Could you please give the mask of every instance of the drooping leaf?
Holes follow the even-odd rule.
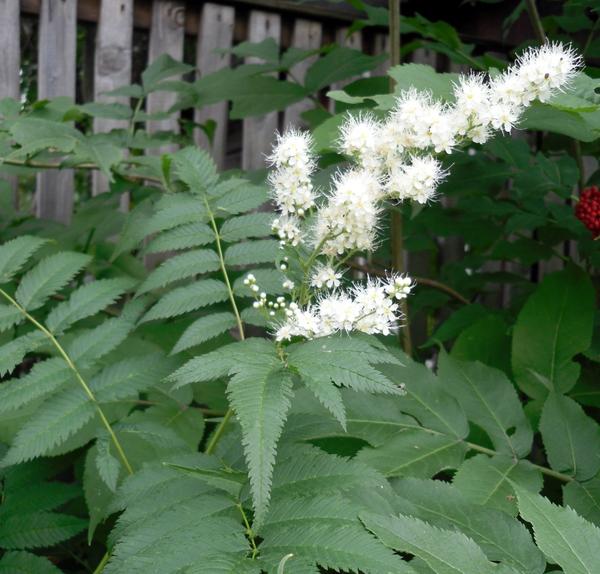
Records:
[[[0,248],[0,283],[6,283],[11,280],[16,273],[21,269],[32,255],[36,251],[47,241],[46,239],[30,236],[23,235],[5,243]]]
[[[572,266],[564,270],[547,276],[527,301],[519,315],[513,332],[512,362],[515,379],[520,388],[533,398],[543,398],[552,390],[563,393],[571,389],[579,377],[580,366],[572,360],[576,354],[586,350],[591,343],[594,309],[594,291],[588,276],[579,268]]]
[[[590,480],[583,482],[571,481],[563,487],[563,502],[565,506],[569,506],[585,519],[600,526],[600,477],[595,477]]]
[[[236,318],[231,312],[224,312],[222,313],[216,313],[205,316],[198,319],[187,328],[177,342],[173,349],[172,353],[174,354],[200,344],[221,334],[236,326]]]
[[[534,534],[536,542],[539,547],[551,561],[561,566],[565,574],[591,574],[600,570],[600,556],[597,551],[600,546],[600,529],[596,526],[582,518],[572,508],[562,508],[555,505],[546,498],[521,488],[517,488],[519,511],[522,517],[533,525]]]
[[[580,406],[574,401],[568,397],[554,393],[550,393],[544,404],[540,421],[540,429],[550,465],[553,469],[573,476],[581,481],[592,478],[600,469],[600,427],[592,418],[588,417]]]

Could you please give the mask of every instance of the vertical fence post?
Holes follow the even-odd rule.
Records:
[[[231,48],[233,41],[233,36],[235,12],[233,8],[210,3],[203,4],[198,34],[196,66],[200,77],[230,66],[231,58],[230,53],[218,53],[217,50]],[[225,101],[195,109],[195,123],[202,124],[211,119],[216,123],[212,138],[212,145],[202,128],[197,128],[194,133],[196,143],[201,147],[211,151],[212,156],[219,169],[223,169],[225,162],[229,103]]]
[[[0,61],[0,100],[9,97],[19,100],[20,96],[20,5],[14,0],[0,0],[0,52],[1,56]],[[18,179],[15,175],[2,175],[2,179],[6,181],[12,191],[14,205],[18,208]]]
[[[295,19],[292,41],[292,46],[296,48],[305,49],[316,49],[320,48],[322,41],[322,25],[318,22],[314,22],[302,19]],[[284,116],[284,127],[290,127],[295,126],[300,128],[303,124],[300,114],[312,108],[313,104],[309,98],[289,106],[285,109]],[[289,80],[303,82],[308,69],[316,60],[319,56],[313,56],[300,62],[291,68]]]
[[[348,35],[349,28],[345,27],[337,30],[336,35],[336,41],[339,45],[358,50],[362,50],[363,42],[362,33],[358,31]],[[338,90],[358,79],[360,76],[349,78],[341,82],[336,82],[330,86],[330,90]],[[335,101],[330,99],[329,106],[330,112],[334,113],[335,109]]]
[[[185,9],[184,1],[155,0],[152,6],[152,21],[150,35],[148,62],[150,64],[164,53],[169,54],[173,59],[181,61],[183,57]],[[146,112],[151,113],[169,110],[177,101],[177,93],[170,91],[161,91],[150,94],[147,100]],[[168,131],[175,133],[179,133],[178,112],[165,119],[148,120],[147,129],[149,133]],[[153,152],[156,153],[167,153],[177,150],[177,145],[166,145]]]
[[[242,168],[246,170],[255,170],[265,167],[265,156],[270,152],[275,133],[278,128],[278,112],[272,112],[260,117],[252,117],[244,119],[243,123]],[[258,11],[250,12],[248,42],[260,42],[268,38],[273,38],[279,45],[281,32],[281,20],[280,15]],[[247,63],[260,63],[261,59],[247,58]]]
[[[38,46],[38,98],[41,99],[65,96],[75,99],[77,0],[41,0]],[[66,224],[70,222],[73,208],[74,178],[72,170],[56,170],[39,173],[37,177],[36,212],[38,217],[57,221]]]
[[[131,83],[132,58],[133,16],[133,0],[102,0],[96,39],[94,69],[94,100],[98,102],[112,102],[129,105],[129,97],[108,97],[102,94]],[[104,133],[127,127],[127,120],[100,118],[94,118],[94,133]],[[92,179],[92,194],[96,195],[108,190],[108,181],[105,175],[99,172],[94,172]]]

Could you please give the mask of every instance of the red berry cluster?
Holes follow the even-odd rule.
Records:
[[[592,233],[594,237],[600,236],[600,189],[596,186],[592,186],[584,189],[581,194],[575,209],[575,215]]]

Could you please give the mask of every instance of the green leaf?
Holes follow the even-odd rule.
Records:
[[[91,257],[85,254],[70,252],[61,252],[44,259],[23,276],[14,298],[28,311],[34,310],[42,306],[48,297],[52,296],[61,289],[90,262]]]
[[[600,571],[600,555],[597,550],[600,546],[600,529],[578,515],[571,508],[562,508],[553,504],[546,498],[532,493],[524,489],[517,488],[519,510],[522,517],[532,524],[537,545],[551,561],[561,566],[565,574],[591,574]]]
[[[464,459],[466,448],[462,440],[454,437],[437,434],[431,434],[422,430],[408,430],[399,433],[375,448],[364,447],[357,456],[357,460],[374,468],[388,477],[399,476],[412,476],[428,478],[447,468],[458,468]]]
[[[6,331],[17,325],[22,322],[25,318],[21,311],[12,304],[4,305],[0,305],[0,331]]]
[[[265,203],[268,199],[268,194],[266,186],[254,185],[244,180],[226,180],[223,184],[232,184],[230,190],[218,199],[216,203],[216,215],[220,216],[229,215],[233,215],[250,211],[259,207]]]
[[[520,572],[532,574],[542,574],[545,570],[545,559],[535,545],[528,531],[521,522],[498,510],[477,505],[468,501],[457,488],[443,481],[408,478],[394,482],[394,488],[401,496],[396,506],[400,513],[413,516],[440,528],[448,530],[458,530],[476,542],[482,549],[489,560],[502,562]]]
[[[22,515],[18,515],[4,518],[0,524],[0,546],[6,549],[23,549],[47,547],[69,539],[85,529],[87,521],[76,516],[47,512],[35,512]]]
[[[176,60],[166,53],[161,55],[149,65],[142,74],[142,82],[146,93],[154,90],[158,88],[161,81],[171,77],[181,75],[193,70],[192,66]]]
[[[517,512],[516,496],[513,485],[517,485],[537,494],[541,490],[543,483],[542,474],[526,461],[515,461],[510,456],[500,455],[491,458],[486,455],[477,455],[465,461],[460,467],[454,477],[453,484],[466,498],[474,503],[496,508],[514,516]]]
[[[61,574],[61,571],[47,559],[28,552],[20,551],[7,552],[0,560],[0,574],[26,574],[30,573],[41,574]]]
[[[47,317],[45,322],[48,329],[55,334],[59,334],[65,331],[79,320],[94,315],[117,300],[128,290],[133,286],[134,282],[128,278],[114,278],[112,279],[100,279],[84,285],[80,287],[72,293],[68,300],[60,303],[54,307]]]
[[[465,411],[469,419],[483,429],[488,435],[497,451],[509,453],[518,458],[526,455],[530,450],[533,437],[533,433],[523,411],[516,391],[504,373],[478,362],[468,362],[458,361],[442,352],[439,363],[439,376],[448,391],[454,396]]]
[[[334,385],[329,381],[321,379],[316,379],[305,375],[302,379],[304,384],[327,410],[333,415],[340,424],[345,431],[346,429],[346,412],[341,393],[339,388]]]
[[[232,218],[228,220],[222,225],[219,233],[222,239],[227,242],[232,242],[250,238],[263,237],[267,236],[271,234],[271,226],[273,219],[273,213],[252,213]]]
[[[579,378],[580,366],[572,360],[575,355],[586,350],[591,344],[595,300],[594,289],[588,276],[579,268],[571,266],[565,270],[546,276],[522,308],[514,328],[512,351],[512,362],[515,379],[520,388],[533,398],[543,398],[552,390],[563,393],[571,389]]]
[[[5,283],[9,282],[28,260],[47,240],[42,238],[24,235],[7,242],[0,246],[0,283]]]
[[[226,300],[228,296],[227,288],[223,282],[213,279],[204,279],[186,286],[177,288],[169,292],[156,303],[142,318],[140,322],[145,322],[153,320],[174,317],[189,312],[194,311],[202,307]]]
[[[225,251],[225,263],[230,266],[239,265],[250,265],[264,263],[273,263],[281,256],[281,252],[278,241],[273,239],[262,239],[238,243],[231,246]]]
[[[255,357],[247,357],[248,362],[240,361],[235,366],[236,372],[229,382],[227,389],[228,398],[242,429],[244,451],[248,467],[256,522],[261,523],[269,504],[273,467],[277,450],[277,444],[283,428],[292,395],[292,382],[288,373],[284,371],[273,347],[273,356],[258,362]]]
[[[323,57],[316,61],[308,70],[305,77],[304,84],[306,88],[309,92],[315,92],[336,82],[359,75],[365,72],[373,69],[380,64],[383,58],[380,56],[369,56],[359,51],[340,46],[336,46]]]
[[[111,445],[109,439],[98,440],[96,446],[95,467],[101,479],[111,492],[115,492],[117,487],[117,483],[121,469],[121,464],[117,458],[110,453]]]
[[[44,408],[39,410],[34,417],[28,420],[17,434],[10,448],[2,461],[2,465],[6,466],[26,461],[46,454],[56,447],[62,444],[94,417],[96,412],[93,405],[85,393],[79,388],[69,388],[55,395],[44,404]]]
[[[175,383],[175,389],[179,388],[188,384],[199,382],[205,382],[225,377],[233,366],[234,360],[231,352],[236,344],[234,343],[218,350],[195,357],[186,363],[176,371],[169,376],[169,380]]]
[[[216,253],[210,249],[200,249],[186,252],[168,259],[159,265],[159,267],[152,271],[136,292],[138,296],[152,290],[161,288],[166,286],[173,282],[214,271],[220,268],[220,260]]]
[[[544,405],[540,421],[540,430],[550,465],[554,470],[574,476],[578,480],[582,481],[592,478],[600,469],[600,428],[594,420],[586,415],[582,408],[570,398],[551,392]]]
[[[27,353],[35,351],[38,348],[46,341],[45,335],[40,331],[34,331],[16,338],[0,347],[0,377],[9,374],[20,364]]]
[[[286,81],[267,76],[253,76],[251,77],[240,77],[237,82],[236,90],[230,94],[232,102],[231,119],[241,119],[253,116],[259,116],[272,112],[282,110],[289,106],[302,100],[309,94],[309,90],[296,83]]]
[[[207,225],[203,223],[190,223],[182,225],[161,233],[152,239],[145,249],[145,253],[157,253],[180,250],[205,245],[214,241],[214,234],[211,228]]]
[[[209,219],[203,201],[199,197],[181,193],[182,194],[170,194],[166,197],[169,201],[159,201],[156,206],[156,211],[149,220],[143,222],[142,226],[143,232],[142,237],[148,235],[165,231],[187,224],[193,224],[204,223]]]
[[[600,527],[600,477],[595,477],[588,481],[582,482],[572,481],[563,487],[563,504],[570,507],[587,520],[594,523]]]
[[[589,113],[583,112],[583,113],[559,109],[549,104],[544,104],[537,102],[533,102],[525,111],[522,118],[519,123],[519,127],[523,129],[545,131],[556,133],[568,136],[580,141],[587,142],[591,142],[598,138],[600,134],[598,129],[597,112]]]
[[[229,469],[216,469],[197,467],[192,467],[176,464],[166,463],[167,466],[194,477],[206,483],[211,486],[229,493],[238,499],[242,488],[247,482],[248,478],[246,474]]]
[[[6,381],[0,386],[0,415],[17,409],[35,400],[49,395],[70,382],[76,382],[65,360],[57,357],[36,363],[28,373],[24,376]]]
[[[369,513],[361,513],[360,517],[366,528],[378,537],[385,545],[396,550],[412,554],[424,560],[436,574],[498,574],[498,566],[487,559],[481,548],[471,539],[459,532],[440,529],[416,518],[406,516],[390,517]]]
[[[259,58],[267,62],[279,63],[279,52],[280,48],[276,41],[272,38],[267,38],[260,42],[241,42],[234,47],[226,51],[236,55],[242,58],[250,57]]]
[[[214,185],[218,178],[216,167],[213,160],[207,152],[196,147],[186,147],[172,155],[174,170],[174,174],[187,185],[191,192],[196,194],[204,192]]]
[[[388,74],[396,81],[395,94],[412,87],[418,90],[428,91],[436,98],[440,98],[447,101],[454,101],[453,84],[458,82],[459,75],[454,73],[438,73],[431,66],[413,63],[393,67],[388,70]]]
[[[211,314],[200,318],[193,322],[183,333],[172,350],[172,354],[175,354],[194,346],[198,345],[219,335],[235,327],[237,323],[234,315],[229,312]]]

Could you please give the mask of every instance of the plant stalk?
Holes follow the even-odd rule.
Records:
[[[229,299],[235,316],[239,336],[240,340],[245,340],[245,335],[243,325],[226,267],[219,232],[214,215],[210,207],[208,200],[204,196],[204,201],[214,234],[221,270],[228,292]],[[233,415],[233,410],[229,408],[215,430],[210,439],[205,450],[206,454],[212,454],[217,444],[221,438],[229,421]]]
[[[31,315],[12,297],[1,288],[0,293],[8,302],[19,310],[23,316],[46,336],[57,350],[68,366],[74,374],[78,382],[90,400],[94,405],[100,418],[114,445],[125,468],[130,475],[133,474],[133,469],[127,458],[123,449],[106,416],[92,391],[71,359],[65,350],[53,334],[42,324]]]
[[[546,43],[547,39],[535,0],[526,0],[528,14],[536,36],[539,42],[542,44]]]

